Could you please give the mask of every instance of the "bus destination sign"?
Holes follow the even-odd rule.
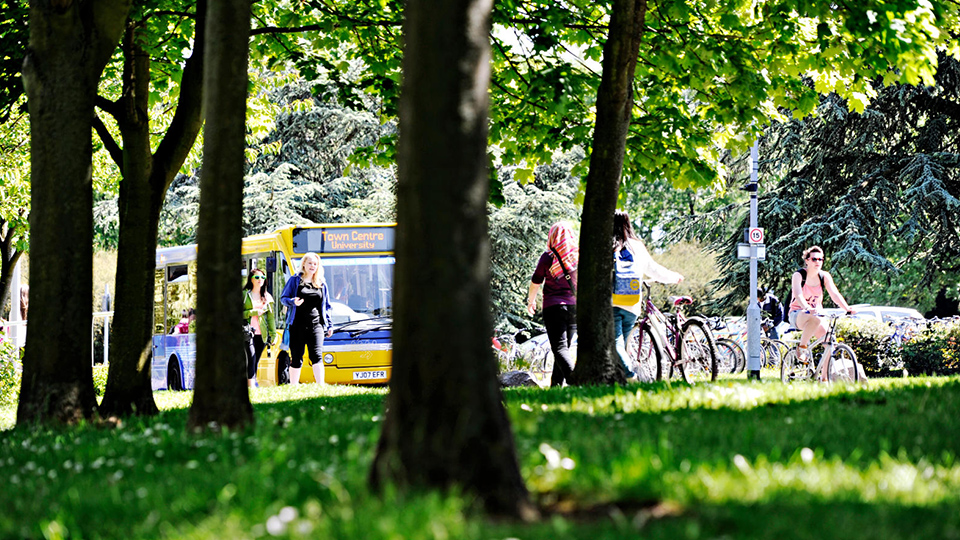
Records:
[[[293,252],[300,254],[311,252],[322,254],[369,252],[392,252],[394,248],[394,227],[373,227],[361,226],[363,227],[309,228],[297,228],[293,230]]]

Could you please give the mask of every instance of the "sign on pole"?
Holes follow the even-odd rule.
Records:
[[[755,227],[749,229],[748,237],[749,243],[754,244],[763,244],[764,238],[764,228]]]

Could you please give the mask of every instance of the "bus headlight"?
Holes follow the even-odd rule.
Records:
[[[334,355],[330,353],[327,353],[323,355],[323,360],[325,364],[332,364],[334,360]]]

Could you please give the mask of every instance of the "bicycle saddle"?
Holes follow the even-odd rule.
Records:
[[[667,298],[671,304],[675,306],[682,305],[689,305],[693,303],[692,298],[688,296],[671,296]]]

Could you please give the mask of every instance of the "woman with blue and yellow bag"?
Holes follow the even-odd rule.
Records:
[[[636,236],[628,212],[617,210],[614,217],[614,237],[613,245],[615,270],[612,301],[615,332],[616,348],[628,380],[636,376],[627,360],[626,341],[642,309],[642,283],[644,276],[648,276],[654,281],[667,284],[677,284],[683,280],[683,276],[662,266],[654,261],[640,239]]]

